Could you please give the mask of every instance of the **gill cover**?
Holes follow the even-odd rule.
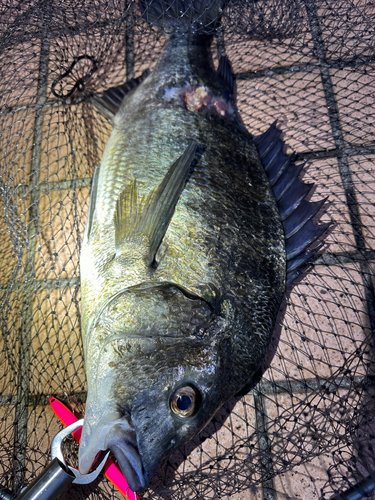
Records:
[[[91,326],[87,348],[88,356],[97,361],[87,365],[88,397],[79,454],[79,468],[81,473],[88,473],[99,451],[110,449],[115,456],[132,490],[140,492],[146,487],[157,466],[164,457],[203,428],[221,402],[220,388],[223,377],[219,375],[222,364],[219,359],[215,338],[225,330],[226,323],[211,304],[171,283],[146,283],[120,292],[107,301],[99,316]],[[172,405],[183,412],[188,411],[184,415],[172,409]]]

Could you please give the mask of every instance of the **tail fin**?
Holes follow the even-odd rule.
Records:
[[[140,8],[143,18],[149,22],[158,29],[166,34],[170,34],[176,31],[185,30],[192,30],[199,34],[213,34],[216,30],[220,22],[221,15],[229,0],[140,0]]]

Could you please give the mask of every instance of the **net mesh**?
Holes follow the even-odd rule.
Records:
[[[329,197],[321,221],[333,222],[318,261],[286,291],[269,352],[254,382],[220,409],[206,429],[160,466],[143,498],[186,499],[244,499],[329,498],[375,471],[374,335],[375,147],[374,76],[375,4],[367,0],[240,0],[229,2],[213,44],[214,59],[225,53],[231,61],[236,78],[238,110],[250,133],[263,133],[276,118],[283,132],[288,152],[307,162],[303,179],[316,185],[311,199]],[[0,8],[0,142],[0,264],[0,484],[17,495],[48,463],[51,440],[61,427],[48,404],[48,395],[54,395],[81,412],[87,394],[80,331],[79,253],[88,210],[92,174],[111,132],[111,125],[91,104],[92,95],[141,74],[155,65],[165,39],[142,20],[137,3],[126,0],[49,1],[2,0]],[[86,487],[73,487],[69,496],[109,499],[122,496],[105,478]],[[76,460],[76,444],[68,441],[66,455],[72,463]]]

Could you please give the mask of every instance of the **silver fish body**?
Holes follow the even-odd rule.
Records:
[[[241,125],[210,60],[209,37],[190,33],[170,36],[155,69],[141,84],[126,96],[114,120],[113,130],[105,149],[92,192],[89,220],[81,254],[82,328],[88,389],[85,421],[80,449],[79,466],[82,473],[88,472],[99,450],[112,449],[132,490],[143,491],[160,461],[201,430],[220,406],[249,382],[265,356],[285,287],[286,259],[284,232],[275,198],[251,136]],[[137,225],[145,227],[152,216],[147,205],[148,196],[160,186],[185,152],[191,161],[178,198],[156,251],[152,253],[152,236]],[[186,416],[186,407],[192,402],[189,390],[195,394],[192,413]],[[173,191],[176,181],[167,178],[168,189]]]

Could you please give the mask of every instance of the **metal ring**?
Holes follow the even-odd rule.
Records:
[[[51,456],[52,460],[57,458],[67,467],[72,471],[76,478],[73,481],[74,484],[89,484],[94,481],[98,477],[102,470],[109,456],[110,452],[109,450],[95,469],[95,470],[88,474],[82,475],[79,470],[66,464],[66,462],[62,450],[62,446],[63,440],[73,432],[83,425],[84,419],[81,419],[61,430],[54,438],[51,445]]]

